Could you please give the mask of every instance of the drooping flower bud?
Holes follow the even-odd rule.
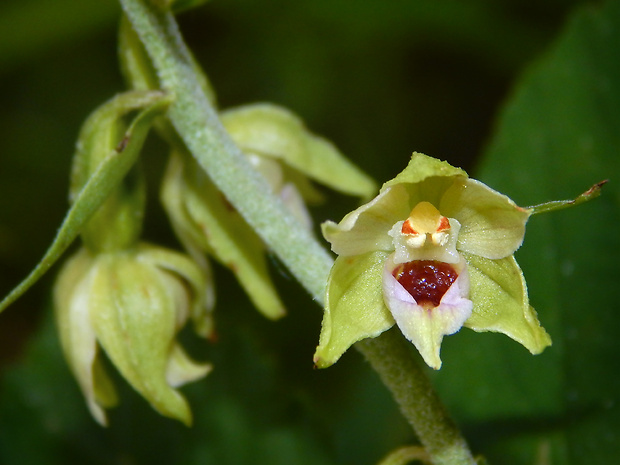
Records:
[[[145,187],[138,167],[134,166],[126,176],[119,179],[104,202],[81,228],[81,236],[85,246],[63,266],[55,287],[54,300],[62,347],[71,368],[86,398],[90,411],[98,422],[106,424],[105,408],[112,406],[116,401],[115,391],[101,364],[101,349],[130,384],[161,413],[190,424],[191,414],[185,398],[174,388],[208,374],[211,366],[192,361],[176,341],[176,335],[191,317],[198,334],[207,337],[212,330],[208,289],[211,285],[199,267],[187,257],[179,253],[143,243],[139,241],[144,211]],[[75,202],[112,152],[123,155],[126,134],[123,116],[141,105],[140,96],[150,94],[137,92],[122,95],[103,105],[86,122],[79,141],[72,174],[71,199]],[[131,147],[137,152],[141,147]]]
[[[147,244],[141,244],[126,251],[92,253],[83,248],[65,264],[55,286],[54,301],[63,350],[71,368],[86,398],[90,411],[99,423],[106,425],[105,409],[117,403],[115,391],[101,364],[101,348],[127,381],[161,414],[177,419],[187,424],[191,424],[191,412],[184,398],[175,388],[185,383],[199,379],[210,371],[210,365],[195,362],[188,357],[175,339],[177,334],[191,316],[197,324],[197,330],[205,336],[211,329],[205,314],[205,283],[200,269],[188,258],[178,253]]]

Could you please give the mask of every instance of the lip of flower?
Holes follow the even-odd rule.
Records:
[[[441,363],[439,355],[442,338],[459,330],[471,314],[473,305],[469,298],[469,280],[465,259],[455,250],[460,226],[457,220],[444,217],[430,202],[422,201],[413,208],[407,219],[395,223],[388,234],[393,238],[394,253],[389,256],[384,267],[382,283],[384,300],[401,332],[414,344],[428,365],[436,369],[440,369]]]
[[[441,343],[444,335],[449,335],[459,331],[467,319],[471,316],[473,304],[468,298],[469,292],[469,277],[464,259],[454,267],[447,265],[456,276],[447,288],[441,289],[439,293],[429,297],[428,292],[413,289],[404,286],[394,274],[399,268],[393,269],[394,263],[389,258],[384,266],[382,286],[384,301],[399,328],[405,337],[414,344],[427,364],[435,369],[441,368],[440,349]],[[441,268],[442,262],[422,261],[411,262],[412,263],[430,267]],[[437,276],[430,275],[428,280],[431,288],[435,285]],[[439,303],[434,299],[440,298]]]

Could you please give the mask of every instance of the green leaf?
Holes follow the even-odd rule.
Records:
[[[522,78],[500,118],[498,128],[481,166],[480,178],[494,188],[504,191],[522,205],[570,197],[602,179],[612,178],[600,198],[574,209],[534,217],[529,222],[524,245],[517,255],[528,282],[531,300],[555,344],[538,357],[525,355],[492,336],[474,335],[466,331],[449,340],[443,351],[445,367],[435,380],[461,422],[473,426],[469,437],[491,462],[511,465],[532,464],[541,449],[550,447],[550,463],[575,465],[619,463],[618,433],[620,429],[620,372],[615,368],[620,347],[620,320],[616,311],[620,295],[617,280],[620,257],[619,212],[620,188],[614,177],[620,173],[620,136],[620,62],[616,56],[620,41],[620,2],[608,1],[601,9],[587,8],[575,13],[555,46]],[[459,355],[459,367],[449,361]]]

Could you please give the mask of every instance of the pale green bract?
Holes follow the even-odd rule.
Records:
[[[526,223],[533,210],[519,207],[509,198],[468,177],[465,172],[446,163],[415,152],[406,169],[384,185],[377,197],[345,216],[339,224],[329,221],[323,224],[323,234],[338,255],[329,278],[321,336],[315,355],[315,364],[319,367],[331,366],[354,343],[365,338],[378,336],[396,323],[401,331],[417,348],[428,365],[436,369],[441,368],[440,347],[443,336],[456,332],[463,326],[479,331],[501,332],[521,343],[533,354],[539,353],[552,342],[541,326],[534,311],[529,304],[525,280],[512,254],[522,245]],[[442,296],[439,305],[418,303],[393,274],[400,263],[424,261],[447,264],[459,275]],[[433,212],[445,220],[446,231],[439,229],[417,234],[417,244],[405,231],[404,223],[415,218],[425,220]]]

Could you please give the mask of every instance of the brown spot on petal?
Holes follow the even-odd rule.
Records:
[[[234,262],[229,262],[228,261],[227,266],[234,274],[238,274],[239,270],[238,265]]]
[[[237,210],[224,194],[220,193],[220,197],[222,202],[227,210],[232,213],[237,213]]]
[[[115,148],[115,150],[118,154],[119,153],[123,152],[129,143],[130,139],[131,138],[127,135],[125,135]]]
[[[418,260],[398,265],[392,272],[393,275],[415,300],[418,305],[437,307],[446,292],[457,278],[458,274],[454,267],[447,263],[429,260]]]

